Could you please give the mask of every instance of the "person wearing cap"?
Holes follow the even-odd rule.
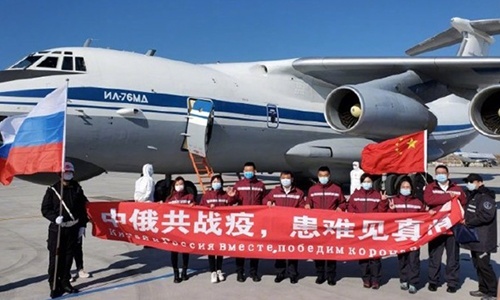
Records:
[[[352,164],[353,169],[350,172],[350,192],[351,196],[354,192],[354,191],[360,188],[361,188],[361,186],[360,179],[364,172],[360,167],[358,161],[354,161]]]
[[[86,204],[88,200],[85,195],[81,186],[73,178],[75,170],[73,164],[66,162],[61,177],[61,181],[59,181],[47,189],[42,202],[41,209],[42,215],[51,222],[48,229],[48,244],[49,256],[48,279],[51,291],[50,294],[51,298],[59,297],[66,293],[76,293],[79,291],[70,284],[71,275],[70,270],[79,238],[83,236],[88,218],[86,210]],[[57,266],[57,275],[54,274]],[[56,255],[58,260],[56,266]]]
[[[443,252],[446,250],[446,260],[445,279],[447,283],[447,293],[456,293],[459,286],[459,272],[460,268],[459,257],[459,246],[451,230],[450,230],[430,241],[428,244],[429,257],[428,274],[428,290],[432,292],[436,292],[440,279],[441,264]],[[424,202],[428,207],[430,212],[437,212],[448,202],[457,197],[461,204],[465,207],[466,201],[466,197],[464,192],[461,187],[449,179],[449,172],[447,166],[443,165],[438,165],[435,169],[435,182],[431,182],[425,187],[424,194]]]
[[[471,173],[464,180],[470,193],[467,195],[467,203],[465,209],[464,221],[466,226],[474,228],[478,236],[478,242],[473,242],[460,245],[462,248],[470,250],[473,264],[477,273],[479,289],[475,291],[471,291],[470,296],[479,297],[484,300],[496,299],[497,282],[497,278],[490,262],[491,253],[497,253],[497,225],[495,195],[493,191],[485,187],[483,183],[483,179],[479,174]]]

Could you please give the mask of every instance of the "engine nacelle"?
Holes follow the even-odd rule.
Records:
[[[473,99],[470,104],[469,113],[470,120],[475,129],[483,135],[493,139],[500,140],[500,85],[494,85],[480,91]]]
[[[327,122],[333,130],[340,133],[371,138],[380,138],[385,139],[411,133],[418,131],[427,129],[432,132],[437,124],[437,118],[421,103],[409,97],[399,93],[380,89],[363,84],[364,85],[354,85],[342,86],[332,91],[327,97],[325,111],[325,118]]]

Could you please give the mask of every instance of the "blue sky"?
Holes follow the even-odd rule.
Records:
[[[404,56],[404,51],[415,44],[449,27],[451,17],[474,19],[500,18],[500,0],[423,0],[419,1],[383,0],[332,0],[328,1],[302,0],[239,0],[175,0],[149,1],[113,0],[64,1],[48,0],[39,1],[27,0],[2,0],[0,4],[0,68],[7,67],[31,52],[53,47],[82,45],[87,38],[94,38],[93,46],[140,52],[153,48],[157,50],[157,56],[197,63],[266,60],[310,56]],[[500,152],[500,142],[474,143],[465,149],[480,151]],[[431,56],[455,56],[458,45],[427,54]],[[499,42],[491,47],[490,56],[500,56]]]

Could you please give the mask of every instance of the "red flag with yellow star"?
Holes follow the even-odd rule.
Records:
[[[371,174],[396,173],[405,174],[415,172],[426,172],[427,158],[426,152],[427,146],[427,131],[421,131],[419,132],[395,138],[379,143],[366,145],[363,150],[361,156],[362,161],[361,166],[364,172]]]

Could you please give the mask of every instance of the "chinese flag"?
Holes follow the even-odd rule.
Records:
[[[403,136],[384,141],[379,143],[367,145],[363,150],[361,156],[362,162],[361,166],[364,172],[372,174],[395,173],[405,174],[415,172],[425,172],[427,161],[426,153],[427,145],[427,130]]]

